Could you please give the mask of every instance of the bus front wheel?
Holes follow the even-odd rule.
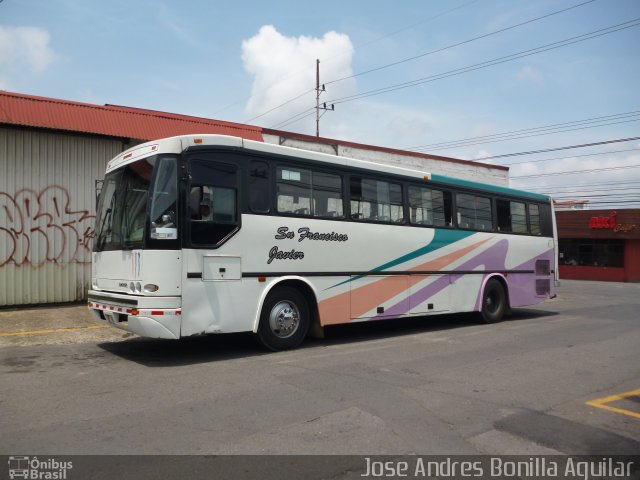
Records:
[[[501,282],[495,279],[490,279],[486,285],[483,293],[481,311],[481,317],[485,323],[495,323],[501,320],[507,308],[507,300],[504,288]]]
[[[261,313],[257,334],[258,341],[266,348],[275,351],[295,348],[303,341],[307,334],[310,323],[310,312],[306,298],[296,289],[288,286],[274,288],[266,297]]]

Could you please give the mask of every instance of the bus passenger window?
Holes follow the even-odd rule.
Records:
[[[491,202],[489,198],[468,194],[456,194],[457,215],[458,225],[460,228],[485,231],[489,231],[493,230],[492,223]]]
[[[517,202],[504,200],[496,200],[498,227],[498,231],[503,232],[527,233],[526,213],[525,204],[521,202]]]
[[[440,227],[447,226],[451,226],[451,193],[423,187],[410,186],[408,190],[409,196],[410,216],[410,220],[412,224],[423,225],[430,225]]]
[[[539,206],[534,204],[529,204],[529,213],[530,233],[533,235],[541,235],[542,233]]]
[[[311,172],[307,170],[278,167],[277,170],[277,210],[279,213],[299,215],[309,215],[311,210]]]
[[[356,177],[352,177],[350,181],[350,195],[351,215],[352,219],[357,220],[404,223],[404,216],[402,198],[402,185],[376,180]]]
[[[313,208],[313,214],[315,217],[332,218],[343,218],[342,184],[342,180],[340,176],[321,172],[312,172]]]
[[[324,218],[343,218],[342,190],[342,180],[340,176],[321,172],[285,167],[277,167],[277,211],[280,213],[298,215],[309,215]]]

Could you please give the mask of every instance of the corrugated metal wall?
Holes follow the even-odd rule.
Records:
[[[106,163],[125,148],[121,140],[34,130],[0,127],[0,306],[77,301],[83,300],[90,285],[91,242],[94,230],[95,208],[94,179],[103,179]]]

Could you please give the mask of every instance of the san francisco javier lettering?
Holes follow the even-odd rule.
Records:
[[[279,250],[277,246],[273,246],[269,252],[269,258],[266,264],[271,264],[275,260],[302,260],[304,257],[304,252],[294,250],[286,251]]]
[[[297,241],[301,242],[306,239],[310,240],[327,241],[331,241],[344,242],[348,240],[348,236],[345,234],[339,234],[335,232],[325,233],[311,232],[309,228],[303,227],[299,229],[298,228],[299,240]]]
[[[305,241],[303,240],[326,242],[344,242],[348,241],[348,235],[334,232],[313,232],[309,227],[302,227],[297,230],[297,235],[298,243]],[[288,250],[281,250],[278,246],[274,246],[269,250],[267,264],[271,264],[275,260],[301,260],[305,258],[305,253],[294,249]],[[274,237],[277,240],[296,240],[296,232],[284,226],[278,228]]]
[[[348,235],[334,232],[313,232],[307,227],[302,227],[297,230],[298,236],[298,242],[305,240],[339,242],[344,242],[348,241]],[[275,240],[291,239],[295,239],[295,232],[290,230],[289,227],[279,227],[275,236]]]

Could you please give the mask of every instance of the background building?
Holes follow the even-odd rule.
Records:
[[[215,120],[112,105],[102,106],[0,91],[0,306],[80,301],[84,299],[90,283],[90,253],[95,221],[95,181],[103,178],[107,162],[122,151],[144,141],[183,134],[222,134],[384,163],[389,163],[496,185],[508,186],[508,168],[444,157],[308,136]]]
[[[556,212],[559,243],[559,271],[561,279],[602,280],[609,281],[640,282],[640,209],[619,209],[617,210],[576,210]]]

